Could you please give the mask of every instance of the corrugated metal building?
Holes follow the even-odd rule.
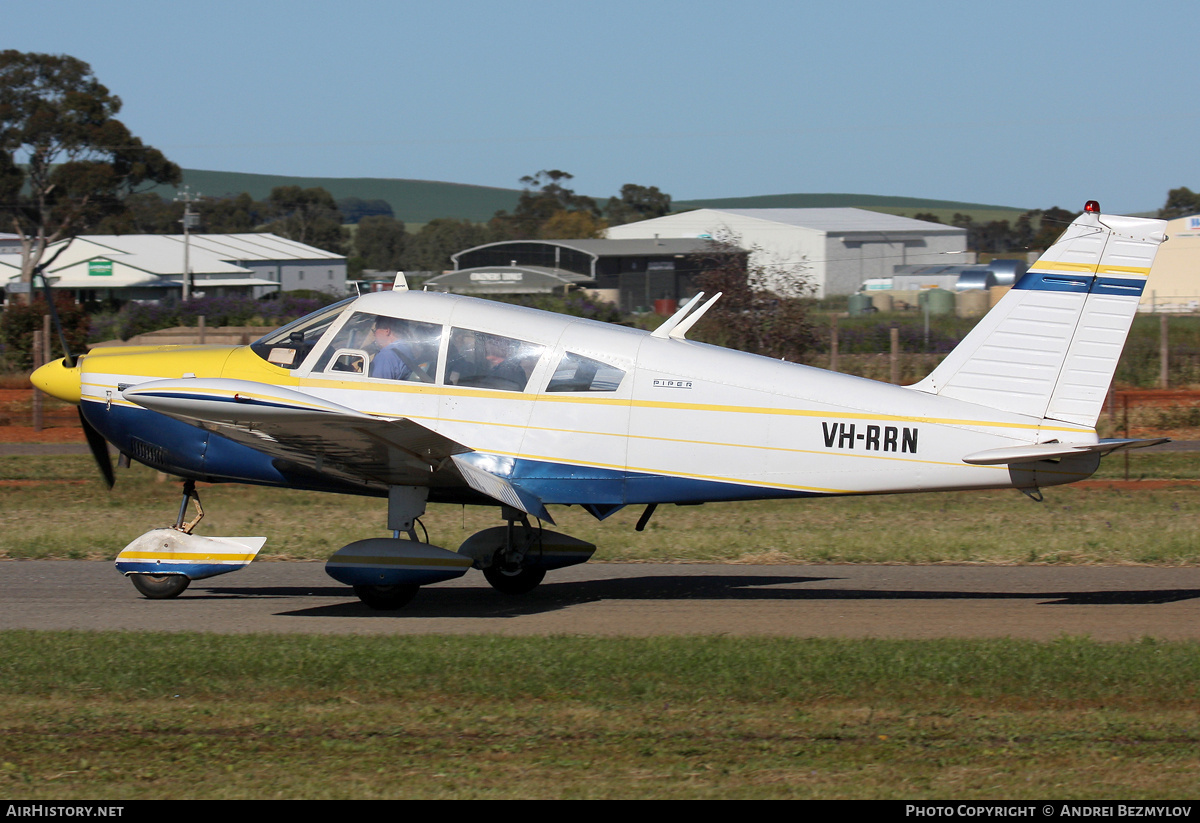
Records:
[[[1168,241],[1160,247],[1154,262],[1147,287],[1143,293],[1139,307],[1139,311],[1154,311],[1189,312],[1200,311],[1200,214],[1175,219],[1168,222],[1166,229]]]
[[[249,294],[257,298],[271,292],[307,289],[344,294],[346,287],[346,258],[329,252],[268,233],[239,234],[194,234],[189,237],[188,263],[193,275],[193,293],[214,296]],[[55,288],[75,291],[83,299],[154,300],[181,293],[184,267],[184,235],[89,235],[76,237],[45,272]],[[0,283],[20,280],[20,255],[0,254]]]
[[[806,285],[816,297],[855,293],[868,278],[890,277],[897,265],[975,262],[966,252],[966,229],[852,208],[815,208],[811,209],[702,209],[609,228],[606,236],[612,239],[647,238],[712,238],[751,250],[751,262],[768,274],[767,285],[780,293],[802,294]]]
[[[548,293],[577,285],[586,287],[600,298],[616,304],[624,311],[647,311],[662,301],[672,304],[696,294],[697,261],[692,257],[710,248],[711,242],[701,239],[572,239],[500,241],[467,249],[452,256],[456,270],[426,281],[426,287],[466,294],[523,294]]]

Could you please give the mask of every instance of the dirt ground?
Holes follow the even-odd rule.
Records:
[[[33,427],[33,389],[0,388],[0,443],[82,443],[86,442],[79,424],[75,407],[53,398],[44,397],[43,429],[36,432]]]

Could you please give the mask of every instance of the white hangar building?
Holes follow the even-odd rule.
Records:
[[[605,235],[611,239],[652,238],[708,238],[729,243],[751,251],[751,262],[774,274],[774,281],[765,285],[781,293],[796,292],[794,276],[803,274],[816,297],[855,293],[867,279],[891,277],[897,265],[962,264],[975,262],[973,255],[966,254],[966,229],[854,208],[783,208],[779,209],[703,209],[612,227]]]
[[[304,289],[344,294],[346,287],[346,257],[268,233],[190,234],[187,264],[192,273],[193,292],[211,297],[246,295],[258,297],[271,292]],[[74,291],[80,299],[156,300],[181,295],[184,267],[184,235],[85,235],[77,236],[45,272],[54,289]],[[0,284],[20,280],[20,254],[0,254]],[[60,243],[47,250],[47,260]]]
[[[1194,312],[1200,310],[1200,215],[1191,215],[1169,221],[1166,228],[1168,241],[1160,246],[1154,261],[1147,286],[1141,298],[1139,310],[1149,312]]]

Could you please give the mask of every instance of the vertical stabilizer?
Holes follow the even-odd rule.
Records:
[[[927,378],[910,388],[1015,413],[1094,426],[1113,375],[1159,245],[1165,240],[1165,221],[1101,214],[1093,200],[1057,241]]]

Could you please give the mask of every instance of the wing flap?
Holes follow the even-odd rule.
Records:
[[[540,499],[515,485],[506,479],[472,464],[469,460],[455,456],[452,460],[465,480],[473,489],[506,505],[525,512],[553,524],[555,522]]]

